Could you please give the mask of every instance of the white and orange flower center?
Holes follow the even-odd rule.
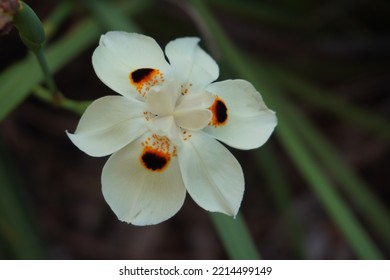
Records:
[[[146,110],[144,113],[145,118],[148,122],[150,130],[157,135],[167,137],[170,141],[176,145],[180,144],[181,140],[185,140],[187,132],[196,131],[200,130],[208,125],[212,118],[212,113],[209,108],[214,101],[214,96],[206,91],[200,92],[191,92],[187,94],[182,94],[182,85],[176,81],[167,81],[160,85],[152,86],[146,96]]]
[[[213,104],[215,98],[212,94],[205,91],[199,92],[193,92],[186,88],[183,91],[183,85],[176,81],[165,81],[158,70],[144,68],[132,72],[129,76],[132,83],[136,85],[139,92],[145,98],[146,108],[144,112],[144,117],[148,124],[149,130],[154,134],[142,143],[143,149],[140,155],[140,161],[143,167],[150,171],[157,172],[162,172],[168,167],[172,158],[176,156],[176,147],[191,138],[192,132],[200,130],[207,126],[213,118],[213,114],[209,107]]]

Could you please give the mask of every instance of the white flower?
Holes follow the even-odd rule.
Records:
[[[219,76],[219,69],[215,61],[198,46],[199,38],[180,38],[170,42],[164,50],[169,62],[165,60],[163,51],[152,38],[139,34],[120,32],[109,32],[101,37],[100,42],[92,57],[93,66],[98,77],[109,87],[121,95],[103,97],[93,102],[82,116],[74,134],[68,134],[73,143],[87,154],[98,157],[112,154],[103,168],[102,177],[102,188],[105,199],[120,220],[137,225],[146,225],[159,223],[173,216],[182,207],[187,191],[196,203],[208,211],[215,211],[235,216],[240,206],[244,190],[244,179],[242,169],[234,157],[218,140],[238,149],[252,149],[263,145],[271,134],[277,122],[275,114],[267,108],[258,92],[249,82],[242,80],[229,80],[212,83]]]

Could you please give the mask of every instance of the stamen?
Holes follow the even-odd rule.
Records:
[[[191,132],[190,134],[189,131],[185,130],[183,130],[182,135],[182,139],[185,141],[189,140],[192,136]]]

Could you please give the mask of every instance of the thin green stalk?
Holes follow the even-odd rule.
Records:
[[[41,48],[36,52],[35,53],[36,57],[39,63],[44,76],[46,80],[46,83],[48,88],[52,94],[53,100],[57,100],[59,93],[57,86],[55,82],[52,74],[48,66],[44,53],[43,48]]]
[[[71,12],[74,5],[69,1],[62,1],[48,17],[43,24],[45,29],[46,41],[56,32],[59,26],[67,17]],[[63,97],[56,84],[53,75],[48,66],[43,47],[41,47],[35,54],[40,65],[46,81],[47,86],[51,92],[51,96],[50,100],[53,104],[57,104],[62,101]]]
[[[226,60],[234,70],[244,78],[252,82],[256,88],[263,88],[263,96],[273,108],[277,108],[279,123],[276,132],[279,139],[300,171],[331,217],[360,258],[367,259],[378,259],[383,257],[359,223],[322,172],[299,138],[289,124],[291,116],[286,115],[283,110],[283,106],[289,106],[281,101],[276,99],[280,92],[275,85],[270,84],[268,80],[263,80],[259,81],[259,72],[254,70],[251,66],[235,47],[228,38],[213,17],[204,1],[200,0],[189,0],[192,6],[202,18],[209,28],[224,55]]]
[[[227,252],[230,258],[237,260],[261,259],[261,257],[257,250],[244,221],[239,213],[235,219],[230,217],[223,214],[215,213],[211,213],[210,215],[218,233]]]
[[[90,105],[92,101],[77,101],[69,99],[65,97],[62,97],[61,102],[57,104],[58,106],[62,108],[73,112],[79,115],[82,115],[86,108]],[[50,92],[46,89],[40,86],[36,86],[33,90],[34,96],[45,102],[50,103],[52,103],[52,98]]]

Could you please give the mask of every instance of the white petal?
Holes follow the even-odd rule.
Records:
[[[176,143],[178,143],[179,137],[181,133],[180,129],[177,125],[173,116],[171,115],[172,116],[161,117],[155,118],[151,120],[152,126],[150,126],[150,130],[160,135],[166,136]]]
[[[146,97],[146,102],[148,111],[149,111],[160,116],[172,115],[178,98],[180,94],[180,84],[170,82],[166,82],[163,86],[159,87],[152,88]]]
[[[143,115],[143,111],[145,107],[144,103],[134,99],[130,99],[120,96],[107,96],[96,100],[88,107],[82,116],[74,134],[68,133],[69,138],[79,149],[92,156],[106,156],[118,150],[143,134],[146,130],[145,120]]]
[[[199,132],[193,134],[191,138],[185,142],[178,152],[179,162],[184,182],[188,192],[197,204],[209,211],[226,213],[224,214],[235,216],[239,209],[242,200],[244,189],[244,179],[241,167],[232,154],[219,142],[204,133]]]
[[[139,34],[113,31],[101,36],[99,45],[94,52],[92,58],[92,63],[97,76],[109,87],[113,90],[123,95],[128,96],[137,97],[138,93],[135,87],[130,83],[129,76],[130,72],[142,68],[147,68],[156,69],[163,73],[166,72],[169,66],[164,57],[162,50],[153,38]]]
[[[161,171],[151,171],[143,166],[140,159],[143,148],[141,144],[141,140],[137,140],[111,156],[104,167],[102,175],[102,189],[104,197],[111,208],[120,220],[137,225],[147,225],[156,224],[168,219],[174,215],[181,207],[184,201],[186,192],[179,169],[177,158],[173,157],[165,170]]]
[[[266,142],[272,133],[277,123],[277,119],[275,113],[267,108],[261,96],[249,82],[242,80],[228,80],[214,83],[207,87],[207,90],[213,93],[223,100],[227,108],[227,120],[225,124],[218,126],[209,125],[204,131],[221,141],[233,147],[241,149],[249,149],[258,148]]]
[[[198,45],[200,38],[180,38],[168,43],[165,49],[166,54],[172,67],[172,71],[176,78],[185,84],[191,86],[203,88],[218,78],[219,72],[218,64],[203,50]]]
[[[184,129],[195,131],[202,129],[206,126],[207,126],[211,119],[212,115],[212,114],[209,110],[205,109],[202,110],[200,109],[196,110],[188,111],[184,111],[177,113],[175,113],[175,121],[178,126]]]
[[[208,108],[213,104],[215,97],[216,96],[214,96],[208,92],[204,91],[199,91],[201,92],[191,92],[190,94],[186,94],[182,96],[179,99],[177,103],[178,103],[175,109],[176,112],[180,112],[198,109],[203,109]]]

